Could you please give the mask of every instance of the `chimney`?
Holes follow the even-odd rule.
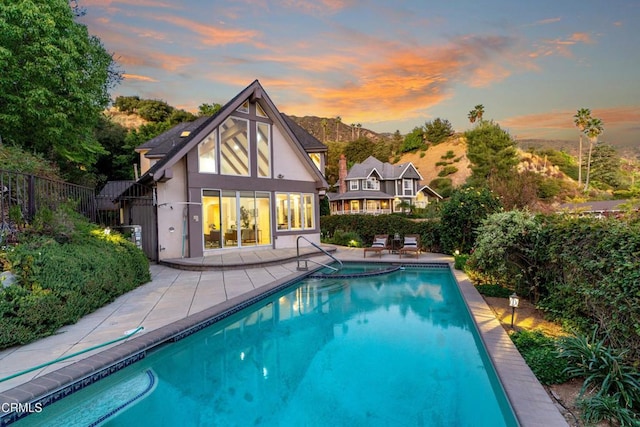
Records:
[[[346,188],[347,166],[347,161],[345,155],[341,153],[339,163],[339,175],[338,179],[339,187],[339,194],[343,194],[346,193]]]

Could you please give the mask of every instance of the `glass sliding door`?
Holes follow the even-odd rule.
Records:
[[[223,247],[235,247],[239,246],[239,219],[237,201],[237,192],[233,191],[223,191],[221,200],[222,222],[221,226],[224,232]]]
[[[203,190],[202,196],[203,220],[202,222],[203,226],[203,234],[204,250],[222,248],[222,241],[220,213],[220,191],[212,190]]]
[[[204,250],[211,249],[248,247],[271,244],[271,200],[269,192],[202,190]]]
[[[242,246],[255,246],[258,242],[256,219],[255,194],[254,192],[239,192],[240,210],[239,212],[241,229],[240,232],[240,242]]]
[[[270,218],[271,212],[270,193],[266,192],[256,192],[256,213],[257,235],[257,245],[267,245],[271,244],[271,220]]]

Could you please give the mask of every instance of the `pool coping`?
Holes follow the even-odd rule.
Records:
[[[0,426],[9,425],[29,415],[29,410],[51,404],[108,376],[144,358],[148,352],[168,343],[175,342],[241,310],[255,302],[281,291],[297,281],[316,272],[319,267],[308,271],[294,273],[204,310],[139,336],[134,336],[119,344],[13,388],[0,393]],[[442,262],[414,263],[396,260],[391,263],[408,267],[433,268],[446,268],[450,269],[483,342],[520,426],[543,427],[568,426],[566,421],[513,344],[508,335],[484,300],[463,272],[453,269],[451,263]],[[25,410],[9,412],[4,410],[12,404],[25,405]],[[389,260],[377,262],[389,265]],[[367,259],[366,263],[377,263]]]

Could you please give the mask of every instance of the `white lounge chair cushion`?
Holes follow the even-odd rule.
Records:
[[[386,239],[382,238],[378,238],[380,239],[376,239],[373,244],[372,247],[385,247],[386,245]]]
[[[417,247],[417,239],[414,237],[405,237],[404,242],[404,247]]]

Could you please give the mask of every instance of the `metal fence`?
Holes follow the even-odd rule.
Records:
[[[97,214],[95,193],[93,188],[81,186],[23,173],[0,170],[0,232],[15,231],[16,226],[21,223],[28,223],[32,222],[38,211],[44,208],[54,210],[64,203],[71,203],[73,207],[91,221],[96,222]]]

